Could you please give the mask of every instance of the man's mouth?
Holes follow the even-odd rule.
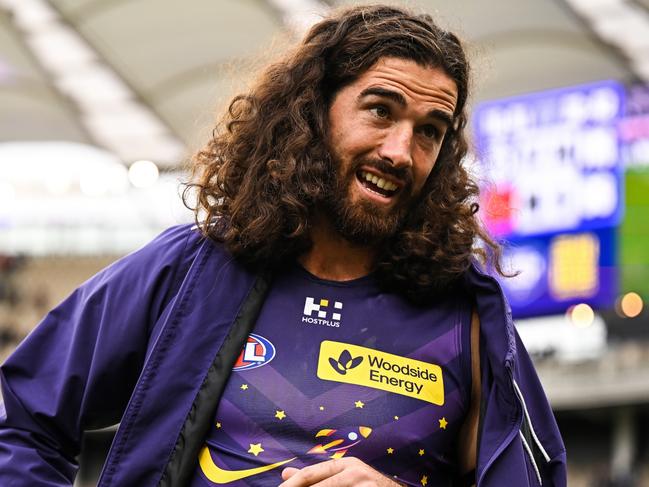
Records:
[[[355,174],[362,185],[371,191],[386,198],[390,198],[396,194],[401,187],[392,181],[381,177],[373,173],[364,170],[360,170]]]

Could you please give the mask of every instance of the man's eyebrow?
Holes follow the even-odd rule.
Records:
[[[370,87],[365,89],[358,95],[357,99],[360,100],[365,97],[370,96],[376,96],[390,99],[402,107],[406,107],[407,103],[405,98],[398,92],[378,87]],[[444,110],[434,109],[427,113],[427,117],[436,119],[443,123],[447,126],[451,126],[453,122],[453,114]]]
[[[404,97],[400,93],[390,90],[384,88],[376,87],[370,87],[365,89],[359,94],[358,98],[359,100],[365,97],[370,96],[376,96],[390,99],[398,104],[402,107],[406,107],[407,103]]]
[[[449,127],[453,124],[453,115],[446,111],[438,109],[434,109],[427,113],[427,117],[433,118],[438,120],[442,123]]]

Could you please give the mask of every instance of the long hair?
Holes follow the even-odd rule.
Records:
[[[335,169],[327,146],[328,110],[335,94],[356,79],[384,56],[411,60],[423,66],[441,68],[457,84],[458,96],[453,125],[447,132],[436,163],[415,206],[398,232],[383,246],[376,269],[379,280],[386,288],[397,289],[411,298],[419,300],[451,284],[466,270],[475,256],[494,256],[498,268],[499,247],[483,230],[476,215],[478,188],[461,163],[467,152],[465,107],[469,89],[469,66],[461,43],[455,35],[438,27],[429,15],[416,15],[404,9],[384,6],[363,6],[340,11],[313,26],[295,50],[265,69],[249,93],[236,96],[205,147],[193,157],[193,182],[187,189],[197,189],[196,219],[205,235],[224,244],[243,263],[256,267],[273,267],[308,250],[311,244],[309,232],[315,209],[325,200]]]

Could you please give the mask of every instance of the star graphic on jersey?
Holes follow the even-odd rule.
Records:
[[[219,429],[222,427],[221,423],[219,422],[216,423],[216,428]]]
[[[399,420],[399,416],[394,416],[394,420]]]
[[[439,421],[439,425],[441,429],[445,429],[448,423],[444,416],[442,419],[438,420]]]
[[[258,456],[260,452],[266,451],[261,447],[261,443],[256,443],[258,444],[250,444],[250,448],[248,451],[248,453],[252,453],[253,455]]]
[[[387,450],[386,450],[388,454],[392,454],[394,453],[394,449],[390,447],[391,448],[387,448]]]
[[[418,456],[423,456],[425,453],[424,449],[420,449],[418,453],[420,455]]]
[[[285,412],[282,410],[276,410],[275,417],[276,418],[280,420],[284,419],[286,416]]]
[[[420,481],[422,485],[422,486],[426,486],[428,482],[428,477],[425,475],[423,475]]]
[[[244,390],[244,391],[248,389],[248,385],[246,384],[242,384],[240,388],[242,389],[240,390]]]
[[[365,404],[361,401],[360,400],[355,402],[355,407],[358,408],[363,408]]]
[[[325,409],[324,406],[319,406],[319,410],[322,411]]]

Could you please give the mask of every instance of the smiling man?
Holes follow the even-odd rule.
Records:
[[[333,223],[338,235],[352,242],[378,249],[377,243],[396,234],[434,167],[447,130],[452,123],[458,96],[456,84],[440,67],[418,65],[415,61],[385,56],[380,59],[356,80],[335,94],[328,114],[329,146],[337,171],[335,188],[330,194],[327,219]]]
[[[498,284],[478,263],[491,256],[491,266],[498,270],[498,247],[483,230],[477,217],[477,188],[463,166],[469,70],[461,42],[426,16],[391,7],[373,6],[344,10],[315,24],[295,50],[267,68],[249,93],[235,97],[208,145],[195,156],[193,191],[197,192],[197,227],[177,226],[89,280],[49,315],[1,368],[5,410],[0,428],[0,485],[72,486],[83,430],[120,423],[99,486],[380,486],[565,486],[565,452],[557,427],[532,365],[514,329],[509,310]]]

